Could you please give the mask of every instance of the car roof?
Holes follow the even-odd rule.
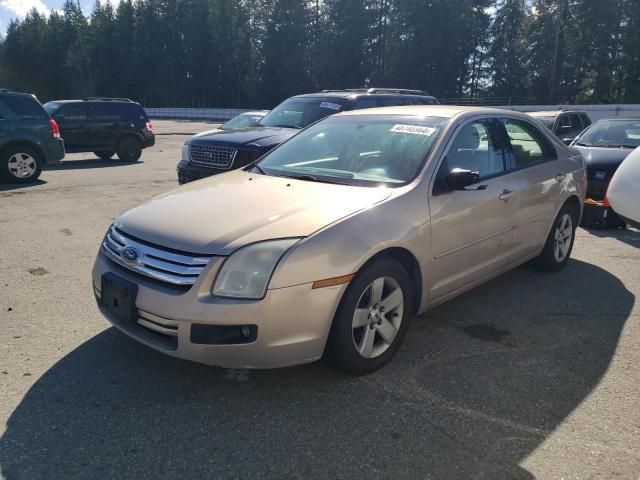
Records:
[[[585,111],[579,110],[555,110],[551,111],[529,111],[523,112],[529,115],[534,117],[545,116],[556,116],[562,113],[586,113]]]
[[[371,97],[375,98],[384,96],[389,97],[416,97],[434,99],[436,98],[425,92],[414,90],[392,89],[352,89],[350,90],[326,90],[319,92],[309,93],[297,95],[291,98],[325,98],[330,97],[346,99],[353,99],[365,97]]]
[[[595,123],[599,122],[606,121],[619,121],[636,122],[640,122],[640,118],[636,117],[608,117],[600,119]]]
[[[259,115],[266,114],[271,110],[254,110],[252,111],[246,111],[239,114],[241,115]]]
[[[18,92],[12,91],[5,89],[0,89],[0,95],[4,95],[21,96],[25,96],[34,97],[34,95],[30,93],[22,92]]]
[[[511,110],[496,108],[449,105],[409,105],[405,106],[395,106],[346,111],[338,114],[342,116],[351,115],[404,115],[420,117],[434,117],[453,118],[462,114],[468,113],[501,115],[510,114],[526,118],[528,117],[523,113]]]

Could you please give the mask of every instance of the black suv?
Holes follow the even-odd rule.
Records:
[[[40,175],[43,165],[58,162],[65,156],[65,150],[58,126],[50,117],[35,96],[30,94],[13,92],[5,89],[0,89],[0,178],[15,183],[27,183],[35,181]]]
[[[111,158],[116,152],[121,161],[134,162],[140,158],[143,149],[154,145],[155,139],[150,121],[144,110],[139,104],[128,99],[108,98],[88,98],[83,100],[64,100],[47,102],[44,107],[47,111],[60,126],[61,135],[64,140],[67,152],[71,153],[82,152],[92,152],[98,157],[105,160]]]
[[[587,113],[583,111],[562,109],[557,111],[546,111],[524,112],[535,118],[541,122],[567,145],[571,144],[574,139],[592,123]]]
[[[316,93],[294,96],[281,103],[267,114],[256,127],[222,131],[193,137],[183,147],[182,159],[177,166],[179,184],[184,183],[245,166],[259,158],[265,153],[294,135],[301,129],[329,115],[343,111],[389,106],[408,105],[428,105],[439,104],[435,98],[420,90],[414,90],[383,88],[369,88],[371,89],[326,90]]]

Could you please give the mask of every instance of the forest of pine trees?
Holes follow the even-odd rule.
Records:
[[[498,103],[640,103],[640,1],[632,0],[122,0],[115,9],[109,2],[97,2],[87,18],[75,0],[67,0],[62,9],[46,16],[34,10],[23,19],[10,24],[0,44],[0,87],[36,93],[41,100],[101,95],[133,98],[148,106],[270,107],[288,96],[320,89],[371,86],[387,86],[422,89],[442,99],[489,98]]]

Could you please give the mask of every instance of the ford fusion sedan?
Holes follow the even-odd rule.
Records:
[[[569,261],[585,193],[586,175],[582,158],[524,114],[485,108],[426,106],[406,106],[345,112],[317,122],[247,167],[193,183],[150,200],[120,215],[107,231],[93,268],[93,286],[99,307],[109,321],[137,341],[169,355],[213,365],[241,368],[270,368],[307,363],[325,356],[350,374],[366,374],[386,364],[399,349],[413,315],[421,313],[533,258],[543,270],[558,271]]]

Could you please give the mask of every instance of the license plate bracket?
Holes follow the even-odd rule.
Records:
[[[138,290],[138,285],[110,272],[102,274],[101,283],[101,297],[100,302],[102,306],[120,320],[124,322],[137,323],[137,314],[136,301]]]

